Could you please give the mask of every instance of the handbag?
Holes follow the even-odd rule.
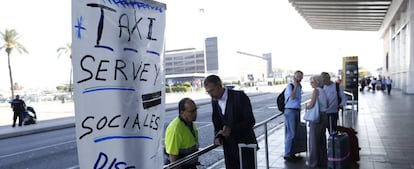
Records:
[[[317,98],[315,104],[312,108],[305,112],[304,116],[304,120],[306,121],[318,123],[320,119],[319,105],[318,100]]]

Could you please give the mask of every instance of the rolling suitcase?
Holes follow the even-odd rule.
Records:
[[[336,130],[339,132],[347,134],[349,138],[350,156],[350,160],[351,162],[355,162],[360,160],[360,157],[359,152],[361,148],[359,146],[358,138],[356,135],[357,132],[352,128],[345,127],[341,126],[337,126]]]
[[[296,130],[296,135],[297,135],[294,140],[292,146],[292,154],[300,153],[302,152],[306,152],[307,150],[307,132],[306,123],[302,122],[300,122]]]
[[[332,130],[332,127],[331,118],[329,118],[329,122],[332,133],[330,133],[330,135],[328,139],[328,169],[349,169],[350,165],[349,156],[350,156],[349,147],[349,138],[347,134],[345,133],[338,133],[334,131],[336,130]]]

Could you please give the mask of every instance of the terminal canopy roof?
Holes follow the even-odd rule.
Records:
[[[289,0],[293,6],[309,24],[314,29],[342,30],[357,31],[377,31],[380,29],[389,8],[392,0]]]

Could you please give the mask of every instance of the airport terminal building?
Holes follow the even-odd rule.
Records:
[[[341,30],[352,31],[375,31],[379,32],[379,36],[383,41],[383,54],[379,56],[382,61],[382,71],[379,73],[384,76],[390,76],[393,81],[393,88],[401,89],[404,94],[414,94],[414,5],[414,1],[410,0],[357,0],[353,1],[333,0],[328,1],[310,0],[288,0],[313,29]]]
[[[205,45],[204,49],[189,48],[185,49],[169,50],[165,52],[164,67],[167,85],[180,84],[187,82],[191,82],[193,86],[200,87],[202,82],[205,77],[211,74],[215,74],[220,76],[224,82],[231,83],[237,83],[244,84],[249,83],[264,82],[269,76],[273,75],[272,68],[272,58],[271,53],[266,53],[262,55],[253,54],[246,51],[238,50],[236,46],[223,38],[216,37],[205,38]]]
[[[402,89],[403,93],[414,94],[414,24],[414,2],[409,0],[401,1],[403,0],[394,0],[391,5],[385,18],[380,31],[384,44],[384,50],[382,58],[383,62],[383,74],[386,76],[390,76],[393,81],[393,85],[397,88]]]

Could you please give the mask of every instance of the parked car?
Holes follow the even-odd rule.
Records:
[[[242,88],[238,85],[232,84],[227,85],[223,86],[228,89],[237,90],[242,90]]]
[[[7,102],[7,98],[4,97],[0,95],[0,103],[4,103]]]

